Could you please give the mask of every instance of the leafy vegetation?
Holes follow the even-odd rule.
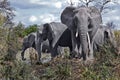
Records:
[[[35,24],[33,25],[28,26],[30,27],[25,28],[25,29],[23,33],[24,36],[29,34],[33,32],[36,32],[37,30],[37,25]]]
[[[27,63],[22,62],[24,61],[18,61],[16,58],[16,54],[18,54],[19,48],[18,46],[22,43],[18,40],[19,38],[16,33],[16,30],[12,29],[5,29],[1,28],[0,31],[0,42],[1,40],[0,47],[0,79],[10,80],[14,79],[15,80],[52,80],[91,80],[119,80],[120,78],[120,55],[115,55],[116,51],[110,44],[106,44],[102,47],[101,47],[99,52],[97,52],[94,54],[95,58],[95,60],[93,64],[91,65],[84,65],[81,60],[77,59],[69,59],[68,54],[69,56],[69,53],[67,49],[65,49],[64,54],[64,58],[60,57],[56,58],[50,62],[38,65],[30,65]],[[120,31],[115,31],[115,34],[117,42],[118,44],[120,39],[118,39],[120,35],[119,32]]]
[[[22,38],[33,32],[36,32],[37,30],[37,25],[36,24],[28,26],[29,27],[25,27],[20,21],[18,24],[18,25],[13,28],[15,32],[15,33],[17,36]]]

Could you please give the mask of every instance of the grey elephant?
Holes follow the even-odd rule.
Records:
[[[54,57],[58,55],[60,55],[58,54],[62,52],[58,51],[58,48],[61,47],[69,47],[71,53],[72,51],[72,47],[73,49],[72,44],[71,31],[70,30],[67,26],[62,23],[56,22],[50,22],[52,23],[47,23],[43,25],[43,30],[42,34],[43,36],[43,40],[44,40],[48,39],[49,41],[51,52],[51,56]],[[79,41],[79,34],[77,38],[76,37],[77,43],[81,43]],[[70,53],[70,55],[76,56],[74,54]],[[80,46],[78,45],[77,45],[78,47]]]
[[[75,34],[79,34],[80,38],[79,36],[80,40],[79,38],[80,42],[79,40],[80,44],[79,42],[80,47],[78,48],[81,48],[81,52],[80,53],[82,54],[83,58],[83,60],[89,59],[87,57],[91,58],[92,60],[93,58],[93,45],[92,43],[93,37],[95,34],[99,26],[102,22],[101,14],[100,13],[98,9],[94,7],[80,7],[78,8],[70,6],[71,7],[66,7],[63,11],[61,15],[61,21],[62,23],[67,25],[71,32],[72,40],[72,44],[73,50],[71,51],[75,52],[77,48],[77,41],[76,39],[77,35]],[[78,52],[80,51],[78,50],[77,50]],[[89,56],[87,55],[90,54]]]
[[[43,41],[42,39],[42,35],[40,32],[39,35],[39,40],[41,40],[42,46],[42,50],[40,51],[35,47],[37,46],[38,48],[39,44],[36,43],[37,38],[36,40],[37,36],[38,33],[36,32],[33,33],[30,33],[29,35],[25,37],[23,41],[22,50],[21,54],[22,60],[27,60],[24,58],[24,54],[25,50],[31,47],[35,49],[35,51],[36,49],[38,53],[40,58],[41,58],[41,51],[44,52],[49,53],[50,52],[49,43],[48,41]]]
[[[101,25],[98,29],[94,37],[93,41],[93,45],[94,51],[99,51],[99,48],[105,44],[106,43],[110,42],[115,49],[117,46],[115,39],[115,36],[113,31],[109,26]]]

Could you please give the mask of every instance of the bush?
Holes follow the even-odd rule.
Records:
[[[118,46],[120,46],[120,30],[115,30],[114,32],[117,43]]]
[[[9,80],[9,79],[12,80],[32,80],[34,77],[34,75],[32,75],[32,70],[30,66],[30,65],[27,64],[20,61],[14,60],[16,61],[9,62],[11,61],[4,62],[3,66],[0,70],[0,71],[2,75],[2,79]]]
[[[33,32],[36,32],[37,30],[37,25],[36,24],[34,25],[30,25],[29,27],[25,28],[25,29],[23,33],[24,37],[25,36]]]

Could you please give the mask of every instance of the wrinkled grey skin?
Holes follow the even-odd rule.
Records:
[[[115,36],[113,31],[110,27],[106,26],[101,25],[103,26],[99,27],[94,37],[93,44],[94,51],[99,51],[99,48],[105,44],[105,43],[109,43],[107,42],[109,41],[115,49],[117,46],[115,39]]]
[[[43,25],[43,29],[42,33],[43,37],[43,40],[47,40],[48,39],[51,52],[51,57],[53,58],[59,54],[58,47],[58,45],[56,48],[56,45],[62,34],[67,28],[67,26],[61,23],[57,22],[50,22],[52,23],[47,23]]]
[[[93,46],[92,41],[93,37],[95,34],[97,30],[97,29],[102,22],[101,14],[100,13],[98,9],[94,7],[83,7],[77,8],[73,7],[69,6],[71,7],[66,7],[63,11],[61,15],[61,22],[67,25],[68,27],[71,31],[72,40],[73,52],[76,51],[77,42],[76,37],[76,35],[77,31],[80,37],[79,41],[80,43],[79,42],[80,48],[82,49],[82,53],[81,51],[83,58],[83,60],[86,60],[88,55],[89,54],[90,54],[89,56],[93,58]]]
[[[62,34],[59,39],[55,45],[54,49],[57,49],[59,47],[57,46],[64,47],[69,47],[70,51],[71,52],[72,52],[72,43],[71,32],[68,27]],[[76,56],[75,55],[71,53],[70,54],[71,59],[72,58]],[[79,35],[77,38],[77,43],[79,43]],[[78,46],[79,48],[79,45]]]
[[[49,53],[50,51],[49,45],[48,41],[45,41],[43,42],[41,37],[43,36],[39,33],[40,34],[39,37],[39,41],[41,41],[41,42],[38,43],[38,41],[36,45],[36,42],[37,32],[33,33],[32,33],[25,37],[23,41],[22,50],[21,54],[22,60],[27,60],[24,58],[24,54],[25,50],[31,47],[35,49],[35,51],[36,49],[39,55],[39,58],[41,58],[41,50],[35,48],[37,47],[35,46],[39,47],[39,43],[41,44],[42,42],[42,52],[46,52]],[[41,39],[42,40],[40,40],[40,39]]]

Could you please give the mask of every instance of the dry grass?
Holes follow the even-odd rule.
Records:
[[[6,54],[7,48],[3,47],[3,45],[2,43],[2,47],[4,50],[5,51],[1,54],[2,55],[2,59],[0,55],[0,78],[6,80],[12,78],[10,79],[21,80],[119,80],[120,78],[120,55],[116,55],[114,49],[109,45],[106,46],[106,45],[101,48],[100,52],[96,52],[95,55],[95,60],[93,64],[91,65],[83,65],[83,63],[78,59],[70,59],[67,57],[69,52],[67,51],[64,53],[66,57],[62,58],[60,57],[56,58],[53,60],[49,62],[46,62],[42,64],[38,65],[29,65],[28,63],[30,63],[30,59],[32,59],[34,64],[34,60],[35,62],[37,59],[36,54],[32,54],[34,53],[34,51],[33,49],[33,53],[29,53],[29,50],[26,50],[25,55],[26,58],[27,56],[27,60],[26,62],[22,61],[21,62],[21,58],[20,51],[18,52],[15,60],[11,60],[5,61],[3,56],[6,56],[3,54]],[[50,54],[42,54],[42,60],[50,59]],[[119,32],[117,32],[116,34],[115,32],[117,42],[119,45],[120,39]],[[31,50],[30,52],[32,52]]]

